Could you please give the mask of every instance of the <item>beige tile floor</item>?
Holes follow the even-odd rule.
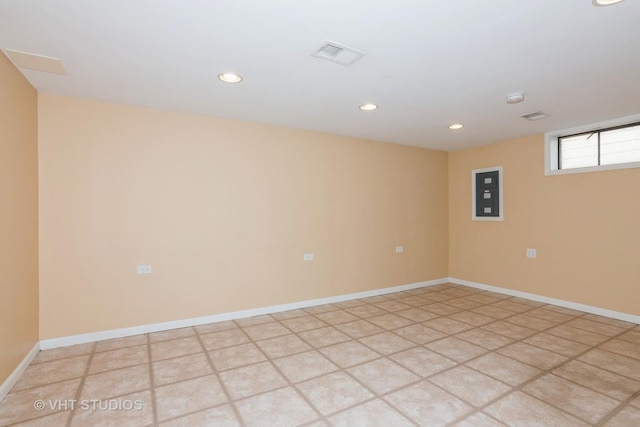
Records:
[[[0,425],[61,426],[161,425],[166,426],[442,426],[640,426],[640,325],[451,284],[446,284],[398,293],[237,320],[42,351],[0,406]],[[44,401],[44,410],[33,408],[37,400]]]

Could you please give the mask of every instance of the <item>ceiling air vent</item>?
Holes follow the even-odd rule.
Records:
[[[56,58],[8,49],[4,49],[5,53],[11,58],[17,67],[32,70],[63,75],[66,74],[65,70],[60,59]]]
[[[535,121],[549,117],[548,115],[540,111],[538,111],[531,113],[520,116],[523,118],[531,121]]]
[[[365,56],[364,52],[333,42],[325,41],[320,48],[310,56],[326,60],[346,66],[350,66],[358,60]]]

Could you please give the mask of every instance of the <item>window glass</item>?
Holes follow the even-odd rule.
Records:
[[[563,138],[560,139],[560,168],[563,169],[598,166],[598,138],[596,134],[589,133]]]
[[[624,128],[601,132],[600,139],[600,156],[602,165],[617,164],[631,162],[640,162],[640,125],[636,126]]]
[[[584,133],[562,137],[558,137],[558,169],[569,169],[604,166],[640,162],[640,124],[635,124],[600,130],[596,130]]]

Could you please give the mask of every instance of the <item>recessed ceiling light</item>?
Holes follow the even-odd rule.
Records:
[[[370,103],[366,103],[359,106],[359,109],[365,111],[369,111],[376,110],[378,107],[378,105]]]
[[[460,129],[464,127],[464,125],[459,123],[453,123],[455,124],[451,124],[448,128],[452,130],[455,130]]]
[[[236,83],[241,82],[243,78],[239,75],[234,73],[222,73],[218,75],[218,78],[222,81],[228,83]]]
[[[608,6],[613,5],[619,3],[624,0],[593,0],[593,5],[596,6],[600,7],[603,6]]]

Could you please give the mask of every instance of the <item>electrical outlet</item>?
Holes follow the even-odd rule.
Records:
[[[313,261],[314,259],[314,254],[312,253],[307,253],[303,255],[303,260],[306,261]]]
[[[526,252],[526,256],[529,258],[536,258],[537,256],[537,250],[535,249],[527,248]]]
[[[395,252],[398,253],[403,253],[404,251],[404,250],[403,246],[396,246],[395,248]]]
[[[152,273],[152,269],[151,265],[137,265],[136,270],[137,274],[150,274]]]

